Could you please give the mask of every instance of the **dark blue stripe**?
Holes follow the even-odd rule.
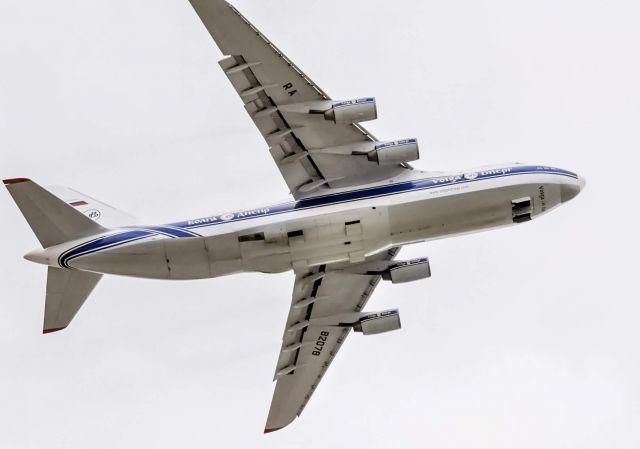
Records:
[[[163,226],[145,226],[144,229],[168,236],[169,237],[179,238],[182,237],[200,237],[200,235],[188,230],[171,227],[168,225]]]
[[[333,105],[333,108],[338,108],[346,106],[357,105],[366,104],[375,102],[375,98],[371,97],[366,98],[339,102]]]
[[[91,254],[102,250],[111,248],[142,239],[154,234],[162,234],[174,238],[194,237],[199,235],[190,231],[177,229],[170,227],[161,226],[136,230],[132,230],[97,238],[79,245],[61,254],[58,260],[59,265],[64,267],[71,268],[68,264],[75,258]]]
[[[129,230],[119,233],[97,238],[79,245],[63,253],[58,259],[59,265],[69,268],[68,263],[75,258],[94,253],[101,250],[115,247],[126,243],[142,239],[155,234],[161,234],[176,238],[196,237],[200,235],[188,230],[190,229],[280,214],[297,210],[301,210],[396,194],[406,192],[442,187],[454,184],[467,183],[485,179],[490,179],[523,174],[547,173],[577,178],[576,174],[566,170],[548,167],[536,166],[517,166],[503,169],[481,170],[476,172],[457,175],[427,178],[390,185],[373,187],[334,194],[330,194],[248,211],[241,211],[160,226],[134,230]]]
[[[152,231],[140,230],[134,230],[110,235],[95,239],[72,248],[61,254],[58,260],[60,266],[70,268],[68,262],[77,257],[95,252],[104,249],[112,247],[152,235]]]
[[[166,226],[155,226],[153,227],[146,227],[146,229],[167,235],[173,237],[177,238],[190,237],[195,237],[200,236],[193,232],[187,230]]]
[[[451,185],[524,174],[537,174],[541,173],[552,174],[577,178],[575,173],[563,169],[541,166],[524,166],[520,166],[481,170],[448,176],[433,177],[389,185],[379,186],[339,193],[319,196],[294,202],[284,203],[250,211],[241,211],[175,223],[170,225],[186,229],[191,229],[267,216],[271,216],[288,212],[373,198],[420,190],[443,187]]]

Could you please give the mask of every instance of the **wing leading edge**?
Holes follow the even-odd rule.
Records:
[[[224,0],[189,0],[224,56],[220,65],[243,102],[247,112],[269,146],[269,151],[295,199],[327,193],[330,189],[361,185],[393,177],[407,169],[407,164],[381,165],[366,158],[366,151],[375,147],[376,138],[359,124],[335,122],[327,119],[317,111],[334,104],[330,97],[305,74],[234,7]]]

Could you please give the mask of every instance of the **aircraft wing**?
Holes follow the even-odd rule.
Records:
[[[265,429],[265,433],[277,430],[287,425],[300,415],[353,326],[345,325],[356,320],[380,280],[381,275],[356,274],[342,270],[349,267],[347,263],[322,266],[297,272],[292,299],[292,304],[286,324],[275,374],[276,385]],[[400,248],[394,248],[374,257],[370,261],[391,261],[396,255]]]
[[[380,165],[367,159],[366,151],[374,148],[376,139],[360,125],[348,123],[336,123],[323,117],[322,110],[331,107],[334,103],[326,93],[305,74],[234,7],[224,0],[189,0],[225,57],[219,63],[243,102],[246,110],[267,143],[269,150],[295,199],[326,193],[327,189],[360,185],[393,177],[409,167],[405,164]],[[313,35],[305,35],[300,38],[315,39]],[[240,150],[232,147],[231,152]],[[361,99],[368,102],[374,99]]]

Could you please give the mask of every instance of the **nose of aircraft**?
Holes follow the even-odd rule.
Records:
[[[584,177],[578,175],[578,178],[573,182],[569,184],[563,184],[561,190],[561,200],[563,203],[568,201],[572,199],[580,193],[584,189],[586,185],[586,181]]]
[[[584,189],[586,185],[586,180],[584,177],[580,176],[578,176],[578,183],[580,191]]]

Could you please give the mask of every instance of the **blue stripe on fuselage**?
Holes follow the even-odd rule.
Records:
[[[176,238],[191,237],[196,237],[200,235],[184,229],[181,229],[168,225],[164,226],[145,227],[145,229],[159,233],[165,235]]]
[[[320,196],[293,202],[285,203],[253,210],[229,213],[170,224],[178,228],[189,229],[210,226],[249,219],[280,214],[293,211],[306,209],[386,196],[412,191],[443,187],[454,184],[458,184],[517,175],[545,173],[577,178],[577,174],[563,169],[541,166],[517,166],[500,168],[479,170],[477,171],[408,181],[396,184],[379,186]]]
[[[120,233],[104,236],[76,246],[64,252],[59,256],[58,261],[59,265],[67,268],[71,268],[67,263],[75,258],[93,253],[105,249],[114,247],[129,242],[137,240],[153,235],[152,232],[145,230],[135,230],[133,231],[127,231]]]
[[[62,253],[58,260],[60,266],[71,268],[68,264],[73,259],[105,249],[109,249],[154,235],[162,234],[174,238],[184,238],[200,236],[189,229],[280,214],[293,211],[313,208],[402,193],[446,186],[456,184],[523,174],[535,174],[539,173],[554,174],[577,178],[575,173],[561,169],[539,166],[517,166],[511,167],[481,170],[459,174],[408,181],[396,184],[366,188],[340,193],[325,195],[248,211],[242,211],[224,214],[193,220],[134,230],[129,229],[122,232],[94,239],[76,246]]]

